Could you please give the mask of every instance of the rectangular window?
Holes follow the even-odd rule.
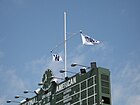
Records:
[[[86,87],[86,81],[85,81],[81,83],[81,90],[85,89]]]
[[[81,99],[86,98],[86,90],[84,91],[82,91],[81,94]]]
[[[102,87],[102,93],[110,94],[109,88]]]
[[[79,84],[73,87],[72,88],[71,94],[75,94],[75,93],[79,92],[80,88],[79,89]]]
[[[106,87],[110,88],[109,87],[109,82],[103,81],[101,81],[101,86]]]
[[[109,76],[107,75],[101,74],[101,79],[104,80],[109,81]]]
[[[94,87],[92,87],[88,89],[88,96],[95,94],[94,93]]]
[[[79,101],[79,97],[80,99],[79,94],[75,94],[77,95],[72,96],[72,103]]]
[[[89,79],[88,80],[88,87],[93,85],[93,77]]]
[[[56,96],[56,102],[62,100],[63,98],[63,94],[61,93],[57,95]]]
[[[94,96],[93,96],[89,98],[88,99],[88,105],[93,105],[94,103]]]
[[[87,100],[86,99],[82,101],[82,105],[87,105]]]

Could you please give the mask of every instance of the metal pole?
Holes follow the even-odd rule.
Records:
[[[67,56],[66,43],[66,12],[64,12],[64,67],[65,73],[65,77],[67,77]]]

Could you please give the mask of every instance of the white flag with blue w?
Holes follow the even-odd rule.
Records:
[[[92,45],[99,44],[101,42],[99,41],[94,39],[87,35],[83,35],[81,32],[81,35],[82,41],[84,45]]]
[[[61,56],[56,54],[52,54],[53,60],[54,61],[59,61],[57,62],[62,61],[63,61],[62,57]]]

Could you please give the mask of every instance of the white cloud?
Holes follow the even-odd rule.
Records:
[[[140,95],[131,96],[131,94],[128,98],[126,105],[139,105],[140,103]]]
[[[5,90],[6,94],[8,92],[16,92],[16,91],[25,89],[25,85],[23,81],[24,80],[19,79],[21,78],[19,77],[18,76],[15,71],[16,70],[11,69],[4,71],[6,70],[2,69],[0,71],[1,83],[4,83],[2,84],[6,86],[1,87]]]
[[[75,49],[71,51],[70,55],[68,57],[68,63],[69,61],[68,65],[71,65],[73,63],[77,63],[81,64],[85,62],[85,59],[87,52],[84,52],[83,47],[85,46],[81,45],[78,45]]]
[[[140,103],[140,70],[139,72],[140,68],[140,64],[136,64],[137,61],[130,59],[128,62],[127,60],[125,65],[118,68],[118,71],[116,75],[114,75],[112,83],[113,87],[112,85],[113,103],[115,105],[135,105],[139,103]]]
[[[0,92],[0,105],[5,105],[6,101],[7,100],[11,99],[15,96],[12,95],[15,95],[19,93],[20,92],[21,92],[26,89],[26,85],[22,79],[18,76],[15,69],[5,69],[5,68],[1,66],[0,69],[0,81],[1,85]]]
[[[11,71],[7,71],[6,76],[7,74],[7,79],[6,80],[13,89],[13,90],[16,89],[22,90],[25,89],[26,86],[25,85],[23,81],[23,80],[20,79],[20,77],[18,77],[16,73],[14,72],[16,71],[9,70]],[[9,77],[10,77],[10,78],[9,79]],[[17,86],[18,86],[18,87],[17,88]]]
[[[26,63],[25,65],[25,69],[27,72],[36,73],[37,74],[44,69],[45,69],[46,64],[48,61],[48,59],[44,56],[40,57],[42,58],[36,59]]]
[[[59,72],[59,70],[65,69],[64,68],[64,62],[56,62],[52,60],[52,57],[50,53],[50,56],[48,58],[45,56],[40,57],[42,58],[36,59],[34,60],[25,64],[26,65],[25,69],[26,71],[32,73],[29,75],[32,75],[36,77],[37,78],[33,80],[35,81],[39,81],[43,78],[41,76],[44,74],[47,69],[51,69],[54,75],[59,77],[60,76],[61,76]],[[61,56],[63,56],[63,53],[59,52],[61,53],[57,53]],[[37,80],[38,79],[40,80]]]
[[[124,68],[123,70],[122,68],[122,71],[120,75],[121,79],[122,78],[124,83],[127,83],[125,85],[127,88],[128,89],[132,90],[130,89],[134,90],[132,89],[138,89],[140,93],[140,70],[139,72],[140,68],[140,65],[133,65],[132,61],[131,63],[127,63]]]
[[[0,105],[4,105],[6,103],[6,99],[5,96],[1,96],[0,99]]]
[[[123,87],[117,84],[114,84],[112,88],[112,101],[113,105],[119,105],[117,104],[121,105],[119,104],[123,98],[124,94],[123,96]]]

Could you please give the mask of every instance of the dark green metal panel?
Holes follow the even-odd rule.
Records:
[[[96,105],[111,105],[111,98],[110,79],[110,73],[108,69],[103,68],[99,67],[97,69],[96,64],[92,64],[91,67],[91,69],[86,73],[78,73],[73,76],[68,78],[60,83],[57,84],[51,77],[53,76],[51,70],[47,70],[43,76],[42,81],[44,83],[41,90],[37,96],[31,98],[29,101],[20,104],[23,105]]]

